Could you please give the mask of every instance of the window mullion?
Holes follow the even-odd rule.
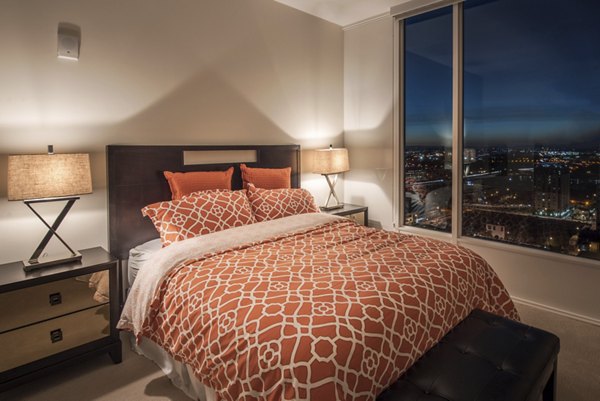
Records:
[[[452,142],[452,237],[455,241],[461,236],[462,218],[463,157],[463,47],[462,2],[453,6],[453,98],[452,133],[453,137]]]

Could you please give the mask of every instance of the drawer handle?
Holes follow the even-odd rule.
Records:
[[[63,337],[62,331],[61,329],[57,329],[50,332],[50,338],[53,344],[59,341],[62,341]]]
[[[62,296],[60,292],[56,292],[58,293],[53,293],[49,295],[49,302],[51,306],[57,305],[62,303]]]

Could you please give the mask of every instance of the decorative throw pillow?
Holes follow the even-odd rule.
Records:
[[[225,171],[208,171],[186,172],[176,172],[164,171],[163,173],[169,184],[171,191],[173,200],[179,199],[194,192],[207,190],[218,189],[231,190],[231,180],[234,170],[233,166]]]
[[[291,188],[291,167],[281,168],[252,168],[248,167],[244,164],[240,164],[240,167],[244,188],[247,188],[249,183],[251,183],[258,188],[268,189]]]
[[[244,191],[209,191],[193,193],[181,199],[155,203],[142,208],[142,214],[150,218],[159,233],[164,248],[174,242],[234,227],[250,224],[255,222],[251,207]]]
[[[256,188],[253,184],[249,184],[247,195],[253,210],[255,219],[257,222],[275,219],[298,214],[311,213],[321,212],[312,195],[305,189],[288,188],[282,189],[266,189]]]

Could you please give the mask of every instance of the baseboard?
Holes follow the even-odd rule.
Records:
[[[535,302],[524,299],[517,297],[511,297],[517,303],[543,310],[547,312],[554,313],[566,317],[590,324],[600,327],[600,319],[598,319],[582,315],[567,311],[562,310],[558,308],[552,307]]]

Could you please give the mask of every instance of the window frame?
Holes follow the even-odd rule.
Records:
[[[458,184],[462,184],[462,157],[454,150],[462,146],[463,121],[462,116],[462,6],[463,0],[438,0],[428,1],[414,0],[392,8],[391,13],[394,18],[394,47],[393,126],[394,143],[393,156],[394,163],[393,214],[393,227],[404,232],[430,236],[454,242],[456,243],[461,236],[462,218],[462,188]],[[404,165],[405,159],[404,94],[404,81],[405,77],[404,64],[404,21],[408,18],[452,5],[453,34],[452,41],[453,45],[452,76],[452,181],[452,225],[449,233],[424,228],[405,225],[405,211],[404,186],[399,184],[405,181]]]
[[[461,245],[483,247],[496,250],[590,267],[598,268],[598,260],[585,258],[556,252],[552,252],[513,244],[463,236],[462,229],[463,141],[464,137],[463,88],[464,59],[463,54],[464,47],[463,38],[463,3],[469,0],[411,0],[392,8],[389,12],[394,19],[393,80],[393,161],[394,175],[392,224],[397,231],[431,237]],[[452,83],[453,87],[452,156],[452,225],[450,233],[442,232],[425,228],[404,225],[405,219],[404,184],[405,175],[403,166],[405,162],[404,97],[404,20],[411,17],[452,5],[453,33],[453,62]]]

